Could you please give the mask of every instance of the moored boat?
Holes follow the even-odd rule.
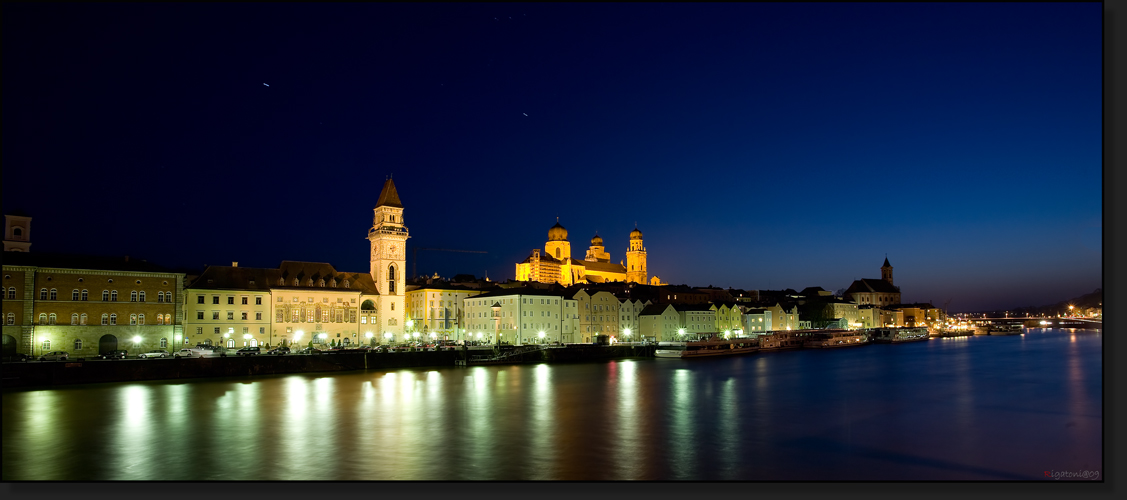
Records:
[[[858,330],[825,330],[811,335],[809,340],[804,342],[804,347],[809,348],[832,348],[865,345],[869,343],[869,337],[864,331]]]
[[[1019,335],[1023,333],[1022,325],[1018,324],[994,324],[989,326],[988,332],[987,334],[992,336],[1005,335]]]
[[[898,343],[927,340],[931,337],[927,328],[918,327],[914,328],[874,328],[867,331],[873,343]]]
[[[733,338],[729,339],[713,339],[697,341],[677,342],[659,342],[654,357],[663,358],[677,358],[686,359],[703,357],[724,356],[743,354],[757,351],[759,347],[757,339],[748,338]]]

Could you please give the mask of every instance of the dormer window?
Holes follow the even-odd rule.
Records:
[[[312,278],[309,278],[307,281],[307,286],[311,287],[313,286],[313,282]]]
[[[335,278],[331,280],[330,285],[331,287],[336,288],[337,286],[337,282]]]
[[[249,285],[253,286],[255,285],[255,281],[254,280],[250,280],[249,283]]]
[[[293,286],[299,286],[300,284],[298,278],[294,278],[293,282]]]
[[[324,279],[320,279],[318,282],[318,286],[321,287],[325,287],[326,284]]]
[[[284,286],[284,278],[279,278],[278,283],[279,286]]]
[[[350,286],[349,281],[350,280],[345,279],[343,282],[343,287],[347,288]]]

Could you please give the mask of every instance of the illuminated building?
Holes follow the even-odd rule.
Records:
[[[368,234],[371,245],[370,262],[370,274],[377,287],[380,298],[376,304],[381,322],[379,328],[397,337],[404,332],[406,318],[405,285],[405,244],[410,235],[404,224],[403,214],[404,210],[393,181],[389,178],[383,186],[374,211],[373,225]]]
[[[67,351],[72,358],[89,357],[119,349],[128,350],[131,355],[155,349],[174,350],[182,333],[182,302],[180,294],[186,276],[138,259],[78,255],[27,253],[25,248],[4,254],[2,290],[3,350],[5,357],[19,352],[36,357],[51,351]]]
[[[881,269],[882,279],[865,279],[855,280],[845,292],[844,297],[855,302],[859,305],[874,304],[878,306],[885,306],[901,303],[901,293],[899,287],[893,286],[893,269],[886,258]]]
[[[413,330],[428,338],[434,333],[436,339],[464,340],[466,331],[465,320],[464,301],[468,298],[482,294],[482,290],[446,284],[435,283],[421,286],[406,293],[407,311],[408,317],[413,323]]]
[[[548,231],[548,239],[542,252],[535,248],[524,261],[516,264],[516,280],[549,283],[559,283],[566,286],[576,284],[614,282],[628,282],[645,284],[649,278],[646,264],[647,256],[640,231],[636,227],[629,235],[630,241],[625,261],[617,264],[610,261],[610,254],[606,252],[603,239],[596,234],[592,239],[583,261],[571,258],[571,246],[567,238],[567,230],[558,222]]]
[[[620,301],[611,292],[579,289],[572,298],[576,300],[578,305],[580,342],[593,342],[597,335],[619,336],[619,317]]]
[[[365,334],[383,335],[377,305],[380,297],[369,274],[338,272],[328,263],[283,261],[277,269],[230,266],[210,266],[185,289],[185,343],[192,345],[205,344],[233,348],[315,343],[369,344]]]
[[[492,343],[499,341],[517,345],[540,341],[539,332],[545,333],[543,342],[579,343],[580,313],[577,300],[568,297],[566,292],[526,287],[499,289],[464,299],[465,322],[468,336]]]

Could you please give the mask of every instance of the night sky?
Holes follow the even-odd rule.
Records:
[[[634,223],[645,233],[649,271],[668,283],[758,289],[844,288],[857,278],[878,278],[886,254],[906,301],[950,302],[951,312],[1048,304],[1102,287],[1102,5],[1098,3],[785,4],[343,5],[5,5],[3,9],[3,209],[32,215],[32,251],[127,255],[172,267],[201,267],[205,264],[275,267],[283,260],[327,261],[341,271],[367,271],[372,210],[386,176],[394,175],[414,246],[487,251],[483,254],[419,252],[418,273],[473,274],[501,281],[514,277],[514,265],[544,243],[556,217],[568,229],[574,258],[582,258],[593,234],[602,236],[613,261],[622,261]]]

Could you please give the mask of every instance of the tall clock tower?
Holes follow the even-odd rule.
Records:
[[[379,328],[382,333],[391,333],[399,340],[405,330],[406,311],[405,306],[405,242],[409,238],[408,229],[404,226],[403,215],[404,210],[393,181],[389,178],[383,186],[374,211],[373,225],[368,234],[371,245],[370,264],[370,272],[380,294],[378,309],[379,317]]]

